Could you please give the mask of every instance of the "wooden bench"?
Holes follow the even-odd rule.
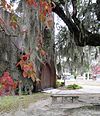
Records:
[[[72,103],[75,101],[73,100],[78,100],[79,96],[80,95],[75,94],[77,95],[73,94],[53,94],[51,95],[52,99],[52,103],[56,103],[57,102],[57,98],[61,97],[62,99],[62,104],[64,101],[65,100],[68,98],[71,98]]]

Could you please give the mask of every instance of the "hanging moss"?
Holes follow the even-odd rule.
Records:
[[[57,65],[57,71],[60,72],[61,70],[61,65],[60,61]]]
[[[46,50],[50,50],[50,47],[49,49],[51,42],[51,33],[49,29],[45,28],[44,31],[44,49]]]

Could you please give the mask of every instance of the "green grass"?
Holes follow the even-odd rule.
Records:
[[[32,95],[15,96],[8,96],[0,97],[0,112],[4,112],[15,111],[20,107],[23,108],[27,108],[28,107],[30,103],[34,103],[38,101],[39,100],[47,99],[49,96],[49,94],[43,93],[36,93]]]

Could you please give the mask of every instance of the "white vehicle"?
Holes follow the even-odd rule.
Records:
[[[76,80],[85,80],[85,77],[80,75],[76,77]]]
[[[67,80],[75,80],[74,75],[64,75],[64,79]]]
[[[96,80],[99,81],[100,81],[100,74],[97,74],[96,76]]]

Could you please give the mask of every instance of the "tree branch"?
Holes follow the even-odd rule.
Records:
[[[67,13],[66,15],[63,10],[59,5],[60,4],[55,3],[54,2],[55,6],[52,10],[54,12],[63,20],[68,27],[70,32],[74,35],[74,39],[77,46],[78,45],[83,46],[83,44],[80,40],[82,39],[80,39],[81,35],[80,37],[81,33],[80,29],[77,24],[73,22],[71,18],[68,16],[67,17]]]
[[[100,46],[100,34],[90,34],[86,40],[87,40],[87,41],[86,45],[93,46]]]
[[[77,0],[71,0],[72,2],[73,9],[73,13],[72,17],[76,17],[77,13]]]
[[[54,12],[63,20],[68,27],[71,33],[78,32],[79,32],[79,30],[75,24],[74,24],[72,20],[67,17],[67,14],[66,16],[63,10],[59,5],[60,4],[55,3],[55,7],[51,10]]]
[[[63,0],[59,0],[62,5],[65,5],[65,1]]]
[[[54,5],[53,9],[51,10],[54,12],[61,18],[68,27],[70,32],[74,35],[74,40],[77,46],[82,46],[82,47],[86,45],[93,46],[100,46],[100,34],[93,34],[86,29],[85,28],[84,26],[76,16],[77,14],[77,2],[76,0],[72,0],[73,10],[72,20],[71,17],[68,17],[67,14],[65,14],[63,9],[62,9],[58,3],[53,2],[52,6]]]

